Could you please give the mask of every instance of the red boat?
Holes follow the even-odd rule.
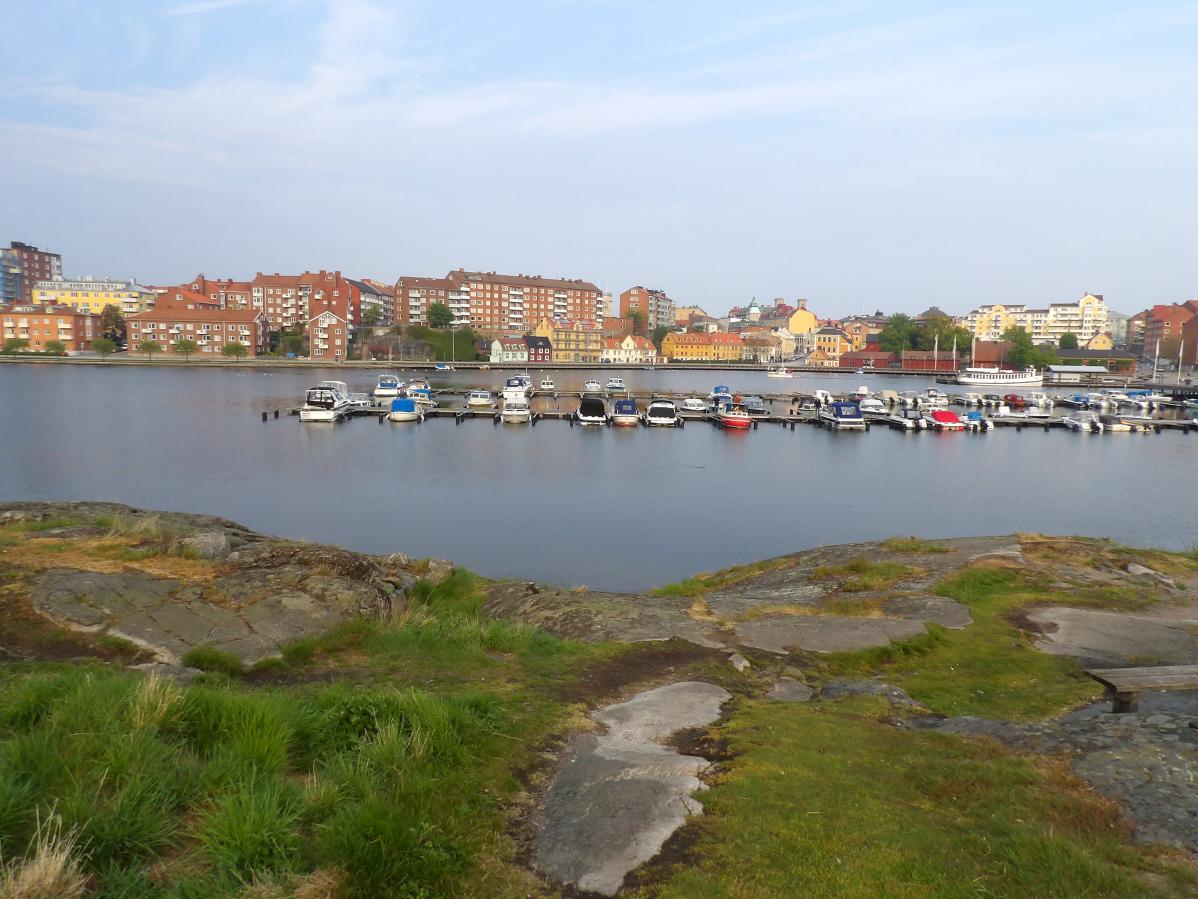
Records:
[[[948,431],[963,430],[965,426],[961,420],[955,413],[945,410],[935,410],[930,413],[930,427],[935,430],[942,431]]]
[[[722,427],[729,428],[746,429],[751,427],[752,421],[741,395],[736,395],[720,404],[716,412],[716,419]]]
[[[1011,393],[1002,397],[1005,404],[1013,408],[1023,408],[1026,404],[1026,400],[1022,395]]]

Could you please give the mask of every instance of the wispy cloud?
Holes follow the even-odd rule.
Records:
[[[194,2],[188,2],[175,5],[162,10],[159,14],[166,17],[180,17],[201,15],[251,3],[257,0],[194,0]]]

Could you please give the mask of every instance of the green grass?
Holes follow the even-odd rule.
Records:
[[[1196,870],[1176,857],[1145,847],[1131,847],[1111,805],[1093,796],[1067,774],[1064,764],[1011,754],[993,742],[908,731],[840,711],[752,701],[741,707],[719,731],[733,755],[712,790],[700,796],[706,813],[692,825],[697,836],[691,865],[663,869],[636,896],[692,898],[782,896],[861,897],[1059,896],[1145,897],[1191,894],[1198,886]]]
[[[949,548],[942,544],[924,540],[914,536],[908,537],[893,537],[883,541],[880,546],[892,552],[904,554],[940,554],[950,552]]]
[[[740,566],[734,566],[711,573],[701,573],[681,581],[655,588],[649,591],[649,596],[671,596],[696,597],[767,572],[793,566],[794,560],[786,557],[771,559]]]
[[[813,580],[823,580],[840,579],[836,587],[840,592],[853,593],[887,589],[907,578],[913,577],[921,573],[918,568],[894,562],[877,562],[861,557],[840,565],[822,565],[815,568],[810,575]]]
[[[182,659],[183,664],[187,666],[200,669],[206,672],[223,674],[233,677],[241,675],[245,669],[241,659],[234,655],[208,646],[197,646],[185,653]]]
[[[79,518],[57,517],[36,521],[21,521],[5,524],[0,530],[13,534],[28,533],[36,533],[63,528],[76,526],[85,523]]]

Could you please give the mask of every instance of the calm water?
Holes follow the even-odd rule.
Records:
[[[312,381],[335,375],[309,370],[276,373],[90,366],[0,365],[0,497],[7,499],[93,499],[226,516],[263,532],[340,544],[361,551],[445,556],[485,574],[614,589],[644,588],[708,570],[819,545],[914,534],[929,537],[1004,533],[1022,530],[1107,536],[1134,544],[1182,548],[1198,543],[1198,436],[1118,434],[1095,436],[1005,428],[982,436],[901,433],[877,426],[868,433],[837,434],[806,426],[791,431],[767,424],[749,433],[722,432],[702,424],[678,429],[584,429],[546,420],[535,428],[442,420],[399,426],[364,418],[334,426],[300,425],[294,417],[260,422],[261,410],[294,407]],[[922,390],[932,380],[851,375],[772,380],[757,373],[619,372],[633,389],[707,390],[718,381],[744,392],[846,390],[864,382],[874,389]],[[499,387],[503,371],[442,375],[433,383]],[[354,390],[369,390],[378,372],[338,371]],[[579,386],[590,373],[555,372],[558,389]]]

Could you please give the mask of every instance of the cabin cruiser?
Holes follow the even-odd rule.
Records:
[[[503,400],[522,400],[527,401],[531,392],[531,381],[527,376],[521,375],[517,375],[507,378],[505,384],[502,394]]]
[[[619,377],[612,377],[608,379],[606,386],[607,391],[612,392],[626,392],[627,390],[623,379]]]
[[[783,367],[769,368],[766,373],[768,378],[794,378],[794,373]]]
[[[1078,432],[1099,433],[1103,432],[1103,424],[1094,412],[1086,411],[1078,411],[1064,417],[1063,422],[1073,430]]]
[[[839,430],[847,429],[862,430],[866,429],[866,423],[858,403],[850,401],[835,401],[820,410],[819,419],[821,425]]]
[[[965,426],[959,417],[953,412],[943,409],[935,409],[930,411],[927,417],[929,428],[938,431],[955,431],[964,430]]]
[[[351,406],[348,389],[344,381],[321,381],[316,387],[309,389],[306,393],[304,406],[300,410],[299,417],[302,422],[335,422],[349,413]]]
[[[1136,429],[1133,425],[1125,421],[1120,416],[1111,414],[1104,414],[1099,416],[1100,422],[1105,432],[1129,432]]]
[[[752,421],[743,399],[739,396],[732,396],[724,399],[717,404],[716,411],[716,420],[723,428],[744,429],[751,427]]]
[[[743,401],[747,412],[752,416],[764,416],[768,414],[767,406],[763,398],[759,396],[751,395],[743,397]]]
[[[616,401],[610,418],[612,425],[624,427],[640,425],[640,410],[635,399],[627,398]]]
[[[1003,396],[1003,402],[1012,408],[1022,408],[1028,403],[1021,394],[1010,393]]]
[[[860,400],[871,396],[872,393],[867,385],[862,385],[850,394],[851,399]]]
[[[682,402],[682,411],[696,413],[707,413],[710,407],[707,401],[698,397],[687,397]]]
[[[864,415],[875,416],[883,416],[887,415],[889,410],[883,401],[875,397],[869,397],[867,396],[859,400],[858,404],[861,411]]]
[[[530,422],[532,413],[526,397],[505,397],[500,412],[500,417],[503,422],[520,424]]]
[[[495,404],[494,397],[489,391],[478,389],[469,392],[466,397],[466,405],[469,407],[493,407]]]
[[[405,396],[415,401],[422,410],[437,407],[437,403],[432,397],[431,390],[426,387],[422,388],[407,386],[404,391]]]
[[[926,428],[926,423],[922,414],[918,410],[910,409],[901,409],[888,416],[886,420],[891,426],[907,430],[922,430]]]
[[[601,393],[603,389],[599,381],[593,379],[589,379],[584,382],[582,390],[583,394],[590,393]]]
[[[983,394],[982,398],[983,402],[983,405],[990,406],[999,406],[1003,404],[1002,396],[998,394],[994,394]]]
[[[971,431],[983,432],[991,430],[995,427],[994,423],[983,415],[981,411],[975,409],[967,412],[962,420],[966,428]]]
[[[394,375],[382,375],[378,379],[372,396],[382,398],[399,396],[401,385],[400,379]]]
[[[1035,392],[1030,395],[1031,403],[1035,406],[1044,409],[1051,408],[1054,404],[1054,398],[1046,393],[1040,392]]]
[[[400,397],[392,400],[387,417],[391,422],[405,422],[423,420],[424,412],[414,399],[407,397]]]
[[[429,382],[426,378],[421,377],[408,381],[405,387],[409,389],[418,389],[429,390],[431,386]]]
[[[968,392],[963,395],[963,403],[967,406],[982,406],[984,402],[982,395],[974,392]]]
[[[600,396],[584,395],[581,400],[579,407],[575,415],[577,421],[584,425],[606,425],[608,421],[608,413],[605,401]]]
[[[731,390],[725,385],[716,385],[708,395],[708,400],[718,404],[722,400],[731,398]]]
[[[815,389],[812,395],[817,408],[823,408],[833,402],[833,398],[830,392],[822,389]]]
[[[1093,392],[1086,394],[1087,404],[1089,409],[1105,410],[1114,406],[1114,404],[1110,396],[1101,392]]]
[[[903,408],[919,409],[923,404],[923,400],[913,392],[907,391],[899,394],[898,401]]]
[[[885,403],[889,406],[898,403],[899,399],[899,395],[895,390],[886,389],[881,391],[876,395],[878,399]]]
[[[644,416],[644,423],[649,426],[672,427],[678,426],[681,422],[674,403],[664,399],[655,399],[650,402]]]
[[[923,392],[921,399],[923,408],[934,409],[946,409],[949,403],[949,398],[947,394],[937,388],[929,388]]]
[[[556,392],[556,386],[554,381],[550,378],[547,377],[542,379],[539,385],[539,390],[546,392]]]

